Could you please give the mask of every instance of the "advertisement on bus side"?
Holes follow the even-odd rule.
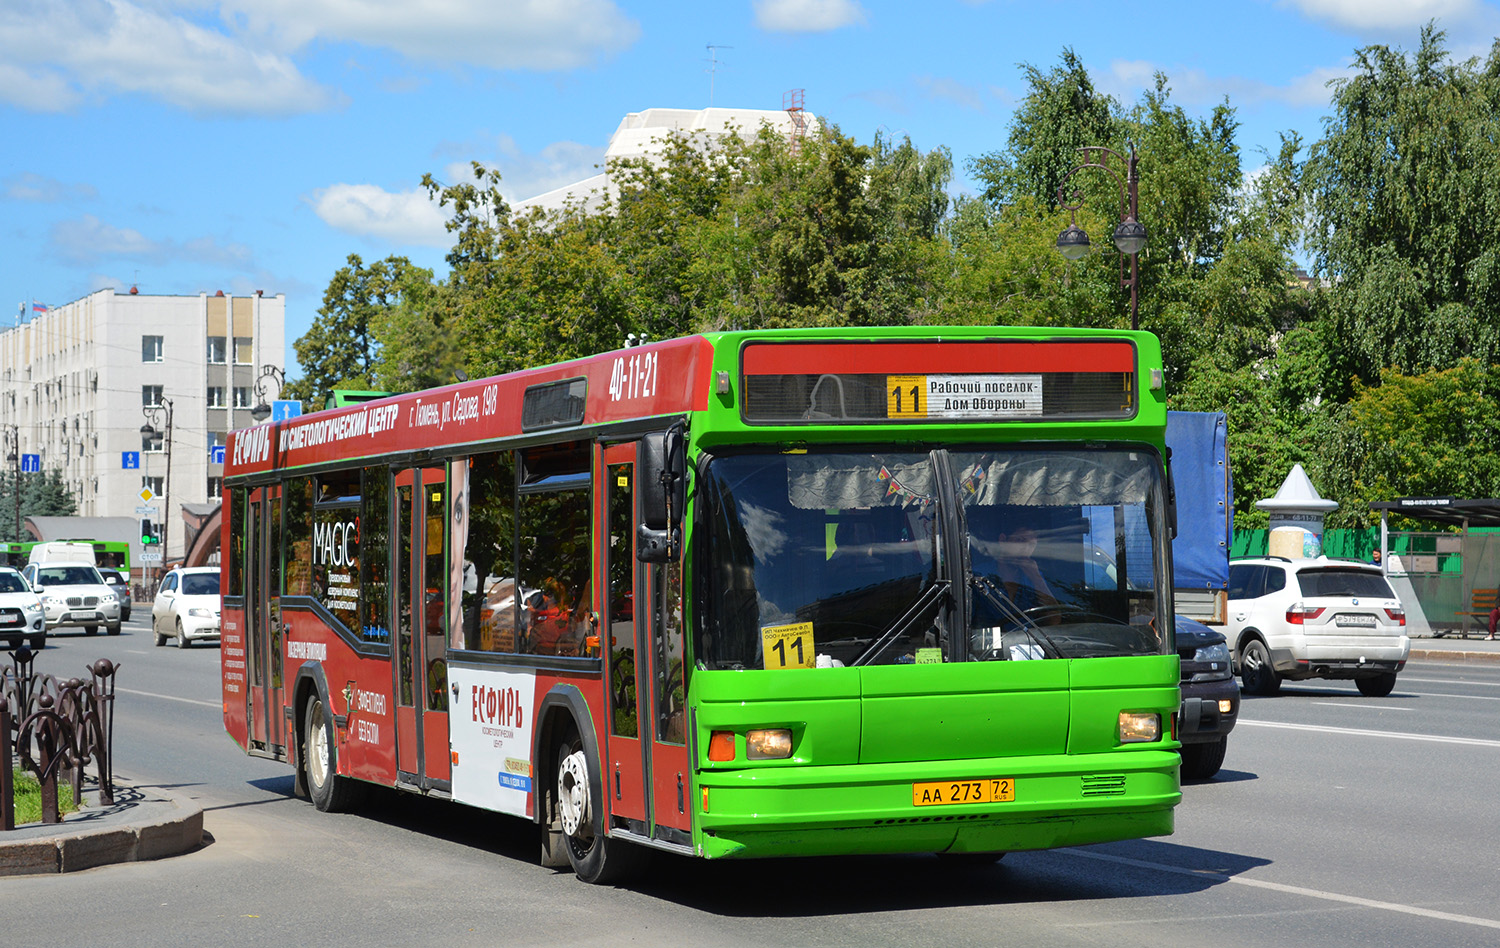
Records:
[[[456,696],[449,710],[453,798],[464,803],[518,816],[527,816],[527,799],[533,784],[531,753],[535,684],[534,670],[500,670],[449,666],[449,687]]]

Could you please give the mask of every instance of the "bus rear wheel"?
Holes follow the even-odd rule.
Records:
[[[304,718],[302,764],[309,795],[317,809],[324,812],[341,812],[349,809],[355,804],[358,786],[355,782],[336,773],[337,767],[336,747],[333,739],[332,722],[321,696],[314,694],[307,703]]]
[[[595,800],[591,775],[598,772],[596,762],[574,730],[566,735],[557,752],[556,808],[561,822],[566,853],[576,875],[583,881],[598,884],[611,884],[642,869],[650,854],[648,849],[626,842],[607,838],[603,833],[602,801]]]

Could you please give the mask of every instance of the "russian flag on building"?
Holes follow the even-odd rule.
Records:
[[[32,304],[32,311],[35,313],[39,313],[48,311],[48,306],[42,303],[33,301]]]

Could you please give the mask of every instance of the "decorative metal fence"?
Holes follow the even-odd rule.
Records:
[[[13,773],[17,762],[22,770],[34,774],[40,783],[43,823],[59,823],[58,778],[66,773],[71,779],[75,806],[81,802],[85,775],[90,763],[95,766],[101,804],[113,805],[112,746],[115,675],[120,666],[102,658],[86,667],[90,677],[61,680],[51,675],[38,675],[33,669],[35,653],[23,646],[13,651],[11,668],[0,667],[0,830],[15,829]]]

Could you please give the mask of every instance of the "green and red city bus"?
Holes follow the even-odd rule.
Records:
[[[370,783],[525,817],[542,827],[542,859],[594,882],[619,878],[652,849],[710,858],[919,852],[990,861],[1007,852],[1170,834],[1180,794],[1170,546],[1175,517],[1164,449],[1166,414],[1158,340],[1148,333],[1011,327],[898,328],[714,332],[274,422],[231,433],[225,469],[222,655],[225,728],[249,754],[287,761],[319,810],[348,808]]]

